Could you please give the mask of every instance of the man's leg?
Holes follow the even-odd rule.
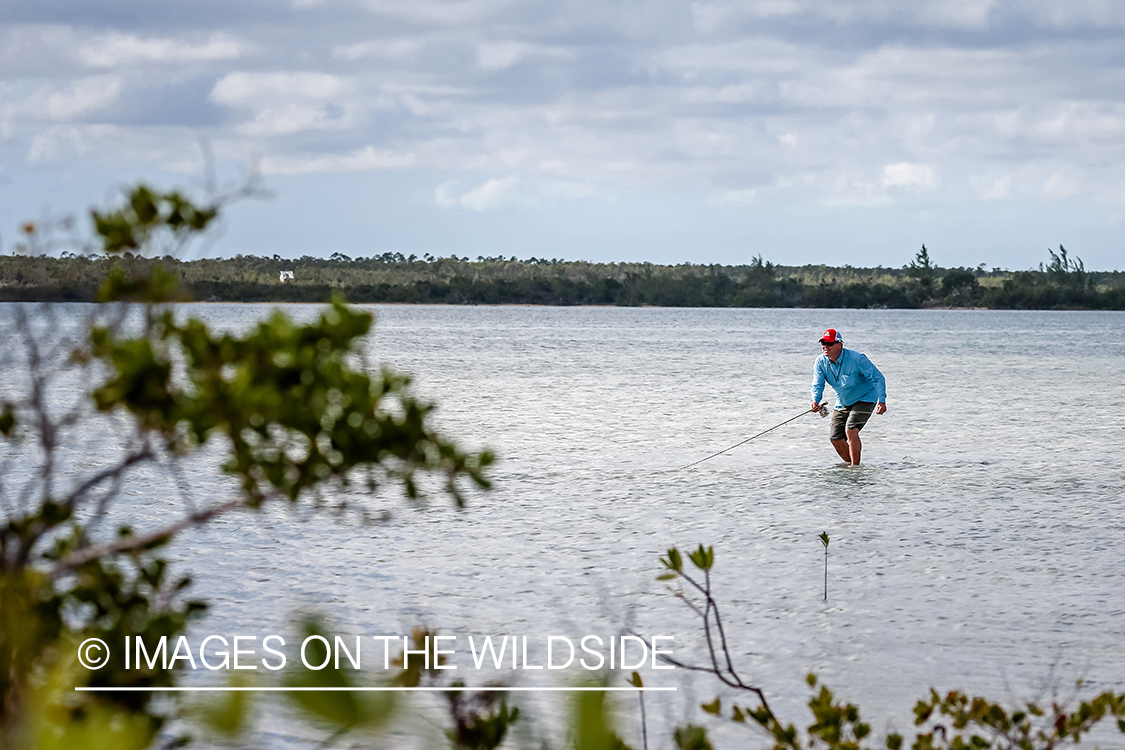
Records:
[[[854,467],[860,464],[862,445],[859,435],[859,429],[846,429],[847,440],[846,443],[849,456],[845,457],[845,460],[849,460]],[[843,457],[845,452],[838,450]]]
[[[842,460],[846,463],[850,463],[851,461],[846,438],[846,431],[847,409],[843,410],[834,410],[831,415],[830,424],[830,441],[836,451]]]

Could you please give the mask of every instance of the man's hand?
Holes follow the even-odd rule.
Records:
[[[821,408],[820,404],[815,401],[811,403],[811,407],[810,411],[817,412],[819,412]]]
[[[877,404],[875,409],[875,413],[880,415],[886,413],[886,405],[883,401]]]

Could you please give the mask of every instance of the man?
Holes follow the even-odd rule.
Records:
[[[836,393],[836,402],[831,420],[830,441],[842,460],[854,467],[860,464],[862,445],[858,434],[873,412],[883,414],[886,410],[885,378],[864,354],[843,348],[842,336],[838,330],[829,328],[825,331],[820,340],[822,352],[814,364],[814,380],[811,386],[812,401],[811,410],[818,412],[826,381]]]

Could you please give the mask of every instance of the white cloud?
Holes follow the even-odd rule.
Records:
[[[1042,191],[1045,196],[1051,198],[1060,198],[1072,196],[1078,192],[1082,183],[1078,180],[1060,173],[1054,173],[1045,182],[1042,187]]]
[[[756,36],[732,42],[723,42],[711,44],[697,43],[656,50],[647,61],[653,70],[667,70],[685,76],[697,75],[703,72],[714,71],[748,72],[765,74],[803,71],[816,53],[815,48],[798,46],[783,39],[760,36]]]
[[[277,109],[271,108],[263,109],[256,112],[253,120],[239,125],[236,129],[242,134],[252,136],[270,136],[291,134],[311,130],[344,130],[352,124],[352,118],[346,117],[343,108],[331,105],[323,106],[310,106],[293,103]]]
[[[996,5],[996,0],[934,0],[922,5],[918,14],[918,20],[924,23],[929,22],[941,26],[963,27],[973,29],[985,27],[988,23],[991,15]]]
[[[576,200],[586,198],[593,194],[594,190],[593,186],[587,183],[583,183],[568,181],[550,181],[541,185],[539,189],[540,193],[547,197],[558,198],[569,200]]]
[[[362,149],[344,154],[333,154],[313,156],[275,156],[264,158],[261,163],[261,169],[264,174],[278,174],[291,175],[332,172],[357,172],[407,168],[416,164],[417,160],[414,154],[375,150],[371,145]]]
[[[1119,137],[1125,133],[1125,117],[1119,109],[1117,114],[1096,115],[1089,117],[1074,118],[1073,123],[1073,129],[1076,134],[1085,137]]]
[[[492,179],[462,195],[459,202],[472,210],[481,211],[498,206],[504,198],[506,192],[517,184],[519,178]]]
[[[65,152],[83,156],[85,149],[77,130],[72,128],[62,129],[54,128],[41,133],[35,137],[28,151],[26,158],[29,163],[41,163],[57,161]]]
[[[704,87],[690,89],[687,97],[689,101],[705,103],[742,104],[762,100],[771,100],[776,98],[774,91],[762,82],[757,82],[725,86],[720,88]]]
[[[1036,122],[1032,128],[1032,130],[1036,135],[1048,137],[1056,137],[1061,135],[1067,130],[1070,120],[1070,113],[1064,110],[1059,112],[1053,116]]]
[[[1023,120],[1023,116],[1020,110],[995,113],[992,117],[996,131],[1000,136],[1008,138],[1015,136],[1021,133],[1024,127]]]
[[[499,155],[500,162],[508,166],[517,166],[531,155],[531,151],[525,146],[521,146],[516,148],[501,151]]]
[[[414,23],[423,23],[438,26],[454,27],[472,23],[485,21],[506,6],[510,5],[514,0],[412,0],[408,3],[401,0],[358,0],[361,4],[373,13]]]
[[[860,191],[862,192],[832,195],[826,195],[819,200],[820,205],[831,207],[860,207],[867,208],[886,207],[894,204],[894,200],[888,195],[876,192]]]
[[[471,189],[459,196],[454,195],[453,190],[454,181],[449,181],[438,186],[434,191],[435,203],[442,208],[464,207],[474,211],[484,211],[498,207],[505,201],[506,195],[520,180],[516,177],[490,179],[482,184]]]
[[[1120,139],[1125,133],[1125,102],[1068,102],[1055,103],[1034,108],[1029,106],[993,115],[993,122],[996,133],[1005,138],[1027,138],[1039,141],[1072,142],[1077,138]]]
[[[477,50],[477,66],[484,70],[501,70],[511,67],[524,57],[531,48],[529,44],[511,41],[498,42],[481,44]]]
[[[60,163],[67,164],[79,159],[102,164],[117,170],[127,166],[133,169],[151,169],[154,164],[158,169],[183,174],[198,175],[204,166],[197,133],[189,129],[168,129],[158,134],[141,132],[118,126],[102,124],[59,124],[47,127],[36,135],[25,157],[28,162],[40,164]],[[215,150],[221,156],[228,155],[224,146]]]
[[[353,88],[350,82],[338,76],[312,72],[250,73],[237,72],[224,76],[213,87],[208,99],[218,104],[251,108],[253,117],[239,123],[234,128],[239,134],[255,137],[283,136],[306,131],[342,131],[354,128],[358,120],[357,113],[347,100]],[[342,99],[345,105],[333,100]]]
[[[219,32],[212,35],[203,42],[193,43],[171,38],[143,38],[127,34],[113,33],[95,39],[80,47],[77,52],[78,59],[85,64],[94,67],[115,67],[124,63],[139,62],[151,62],[172,63],[221,61],[236,59],[244,54],[246,45],[230,35]]]
[[[1069,0],[1065,2],[1057,2],[1053,0],[1031,0],[1023,4],[1027,16],[1035,25],[1063,29],[1073,29],[1087,27],[1125,27],[1125,6],[1115,0]]]
[[[345,80],[337,76],[322,72],[296,72],[254,73],[236,72],[225,75],[214,85],[209,98],[217,104],[235,105],[279,98],[330,99],[343,93],[347,87]]]
[[[840,207],[884,207],[894,205],[895,201],[886,191],[886,185],[881,181],[872,181],[859,174],[845,170],[836,174],[818,202],[823,206]]]
[[[976,177],[970,178],[970,184],[975,190],[978,197],[982,200],[996,200],[1010,197],[1012,178],[1010,175],[1005,175],[993,178]]]
[[[456,180],[450,180],[438,186],[434,191],[434,198],[436,205],[445,208],[450,208],[458,205],[458,198],[452,195],[452,190]]]
[[[894,187],[932,189],[937,186],[936,172],[932,166],[927,164],[901,162],[887,165],[883,168],[882,184],[886,187]]]
[[[477,48],[477,66],[481,69],[487,71],[496,71],[510,68],[527,58],[565,60],[574,57],[572,53],[564,48],[533,44],[512,40],[503,40],[480,43]]]
[[[707,202],[711,205],[724,206],[746,206],[752,204],[757,193],[757,189],[746,189],[742,190],[729,190],[722,193],[716,198],[711,199]]]
[[[352,61],[367,58],[381,58],[401,62],[412,62],[432,41],[422,37],[403,37],[401,38],[377,39],[349,45],[333,47],[332,54],[334,58]]]
[[[754,0],[737,2],[693,3],[692,12],[695,32],[703,35],[720,33],[733,26],[761,19],[803,17],[807,21],[844,25],[878,23],[921,27],[932,26],[975,29],[987,27],[998,11],[996,0],[926,0],[906,4],[895,0],[852,0],[848,2],[824,2],[820,0]],[[1029,3],[1022,3],[1023,7],[1014,9],[1015,13],[1027,17]],[[1042,3],[1065,7],[1060,3],[1046,0]],[[1108,0],[1089,0],[1090,3],[1106,3]],[[1072,15],[1080,17],[1090,17],[1080,12]],[[1042,17],[1048,14],[1032,13]]]
[[[8,96],[4,108],[8,117],[36,120],[68,121],[102,110],[117,101],[124,89],[124,82],[119,76],[93,76],[74,80],[67,85],[42,85],[23,98]]]
[[[908,136],[921,137],[927,136],[933,132],[936,121],[936,115],[931,112],[925,114],[909,117],[905,131]]]

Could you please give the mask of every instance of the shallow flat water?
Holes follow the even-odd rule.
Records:
[[[370,357],[414,375],[417,391],[439,402],[438,425],[467,445],[496,450],[495,487],[459,512],[438,496],[424,508],[381,497],[370,506],[393,511],[390,521],[372,526],[284,509],[224,519],[183,537],[173,548],[213,607],[196,632],[294,631],[296,613],[314,609],[330,616],[338,633],[403,633],[420,624],[459,634],[609,634],[630,630],[676,635],[677,656],[696,663],[704,659],[697,623],[655,578],[665,548],[715,545],[715,588],[742,673],[776,697],[775,710],[799,725],[806,723],[804,674],[815,671],[844,697],[860,704],[877,729],[909,730],[912,704],[929,690],[959,688],[996,697],[1033,698],[1083,678],[1089,691],[1125,690],[1125,517],[1123,505],[1125,314],[1072,312],[862,311],[379,306]],[[688,470],[681,467],[806,410],[817,336],[826,326],[841,328],[847,346],[866,352],[888,379],[888,414],[873,417],[863,432],[865,467],[842,470],[827,440],[827,421],[812,414]],[[654,697],[649,711],[678,721],[703,719],[695,705],[720,693],[708,680],[677,671],[658,675],[681,692]],[[184,309],[224,327],[244,328],[267,314],[265,305],[207,305]],[[136,488],[134,517],[154,521],[177,501],[158,495],[155,484]],[[261,733],[258,744],[283,746],[308,732],[283,728]],[[822,530],[831,534],[827,603],[824,594]],[[197,479],[200,496],[227,492],[204,472]],[[529,673],[523,684],[557,684],[556,674]],[[312,318],[318,308],[286,307],[297,318]],[[552,703],[528,701],[549,714]]]

